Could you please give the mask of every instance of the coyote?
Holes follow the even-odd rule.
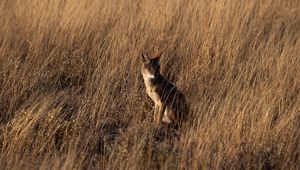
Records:
[[[183,123],[183,119],[186,118],[186,113],[182,113],[187,111],[187,107],[185,99],[183,94],[178,90],[174,84],[170,82],[166,79],[160,74],[160,65],[159,60],[161,56],[162,52],[158,54],[153,58],[149,56],[147,52],[143,52],[141,56],[143,62],[141,70],[146,88],[146,91],[150,98],[154,101],[155,105],[154,112],[154,121],[157,123],[163,122],[167,124],[171,124],[179,125]]]

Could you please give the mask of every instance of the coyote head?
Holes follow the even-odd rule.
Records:
[[[142,74],[145,75],[150,78],[154,78],[158,76],[160,73],[160,65],[159,60],[162,53],[163,52],[161,52],[154,56],[156,57],[150,57],[147,52],[143,52],[142,57],[143,64],[142,65]]]

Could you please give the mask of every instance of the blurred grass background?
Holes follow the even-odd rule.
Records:
[[[300,163],[300,19],[300,1],[296,0],[244,0],[212,0],[189,0],[166,1],[144,0],[54,0],[48,1],[30,0],[0,0],[0,164],[0,169],[246,169],[300,169]],[[140,70],[141,62],[139,57],[144,49],[151,54],[158,50],[163,50],[162,63],[162,74],[177,85],[184,93],[190,106],[194,122],[179,132],[168,132],[163,128],[154,126],[152,119],[153,103],[146,94]]]

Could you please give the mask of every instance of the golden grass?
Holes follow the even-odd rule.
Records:
[[[0,123],[0,169],[136,169],[275,169],[300,169],[300,163],[300,2],[296,0],[247,0],[243,1],[237,0],[200,1],[196,0],[161,1],[149,0],[61,0],[41,1],[1,0],[0,5]],[[144,49],[152,53],[160,49],[164,51],[162,59],[162,73],[175,83],[185,93],[194,122],[178,132],[155,126],[152,121],[153,103],[146,94],[140,71],[141,62],[139,56]]]

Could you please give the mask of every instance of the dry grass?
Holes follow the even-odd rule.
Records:
[[[0,169],[94,169],[98,168],[117,169],[260,169],[300,169],[300,8],[300,0],[247,0],[243,1],[237,0],[200,1],[196,0],[161,1],[149,0],[53,0],[49,1],[31,0],[0,0],[0,7],[0,152]],[[194,117],[193,123],[178,132],[155,126],[152,121],[153,103],[146,94],[140,71],[141,62],[139,56],[144,49],[152,53],[161,48],[164,52],[162,62],[162,73],[175,83],[185,94]]]

